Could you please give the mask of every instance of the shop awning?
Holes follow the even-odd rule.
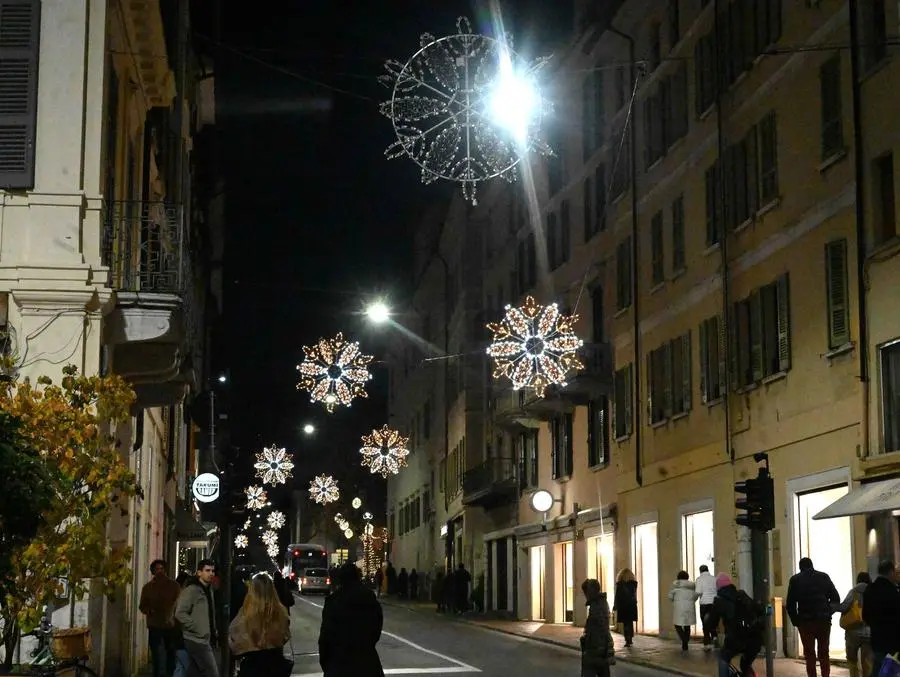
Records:
[[[185,510],[178,510],[175,521],[176,538],[183,547],[207,547],[209,542],[207,535],[207,530],[195,519],[191,513]]]
[[[853,490],[812,517],[815,520],[900,510],[900,478],[894,478],[865,484]]]

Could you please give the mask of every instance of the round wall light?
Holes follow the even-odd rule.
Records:
[[[554,502],[552,494],[546,490],[536,490],[531,496],[530,503],[533,510],[540,513],[545,513],[550,510]]]

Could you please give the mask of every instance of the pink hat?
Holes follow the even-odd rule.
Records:
[[[717,591],[729,585],[733,585],[733,582],[729,575],[725,573],[719,573],[716,578],[716,587]]]

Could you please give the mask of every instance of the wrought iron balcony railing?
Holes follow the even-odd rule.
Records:
[[[479,465],[466,471],[463,476],[463,491],[464,495],[487,493],[500,486],[508,485],[513,488],[517,487],[516,479],[516,466],[512,458],[491,458]]]

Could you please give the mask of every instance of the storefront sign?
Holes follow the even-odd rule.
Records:
[[[201,473],[194,481],[192,485],[192,494],[197,501],[203,503],[209,503],[218,499],[220,491],[220,481],[218,476],[212,473]]]

